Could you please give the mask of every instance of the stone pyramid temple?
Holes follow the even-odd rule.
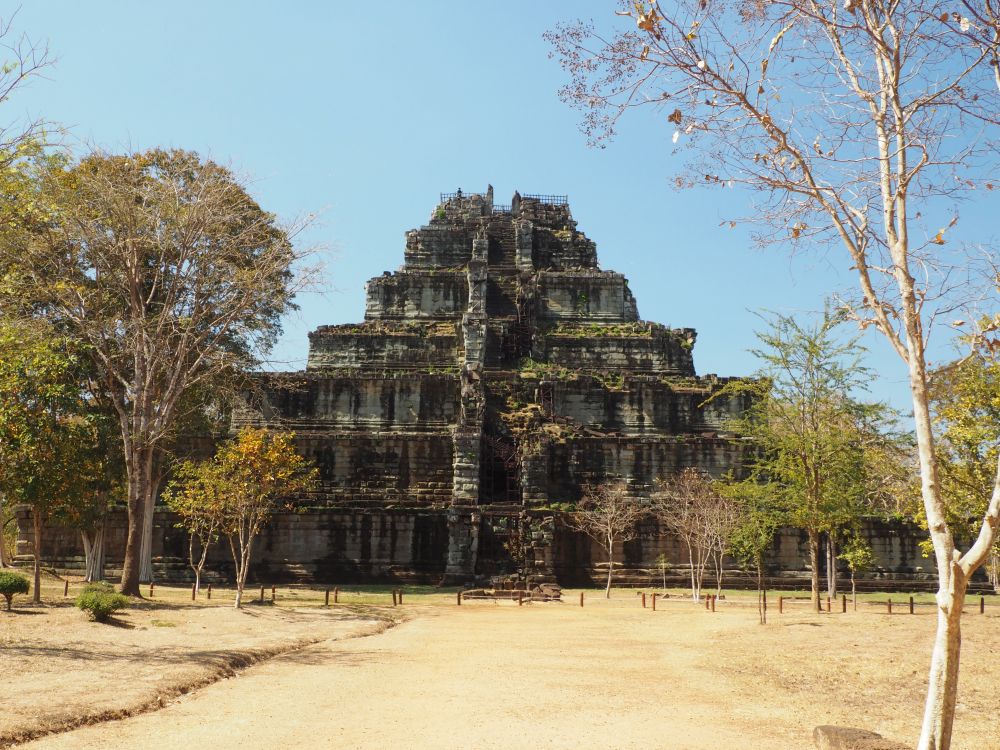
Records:
[[[722,434],[726,420],[743,407],[730,398],[704,403],[724,382],[714,376],[697,377],[692,356],[696,332],[642,321],[625,276],[599,268],[595,243],[578,230],[565,196],[515,194],[510,205],[495,204],[491,186],[484,194],[444,193],[426,225],[406,233],[403,268],[368,281],[364,323],[324,326],[311,333],[307,370],[266,376],[259,396],[234,421],[295,431],[298,448],[318,464],[321,480],[315,495],[301,500],[302,512],[281,515],[263,538],[262,560],[270,575],[333,580],[461,580],[514,573],[528,580],[572,579],[593,570],[602,558],[587,539],[559,521],[589,483],[625,480],[640,502],[660,478],[692,465],[719,476],[737,465],[741,448]],[[624,548],[624,567],[649,567],[668,542],[652,527]]]

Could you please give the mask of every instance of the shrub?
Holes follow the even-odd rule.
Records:
[[[112,613],[128,606],[129,602],[128,597],[116,592],[110,584],[104,582],[88,584],[77,598],[76,605],[82,610],[88,613],[91,619],[98,622],[106,622]]]
[[[8,571],[0,571],[0,593],[5,597],[7,604],[7,611],[11,610],[13,596],[17,594],[27,594],[29,591],[29,582],[24,576]]]

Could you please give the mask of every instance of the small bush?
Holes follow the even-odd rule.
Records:
[[[13,596],[17,594],[29,594],[29,582],[24,576],[8,571],[0,571],[0,595],[3,595],[7,603],[7,611],[11,610]]]
[[[128,597],[116,592],[110,584],[103,582],[88,584],[77,598],[76,603],[77,607],[88,613],[91,619],[98,622],[106,622],[113,613],[128,606],[129,602]]]

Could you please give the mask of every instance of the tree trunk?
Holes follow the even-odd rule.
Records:
[[[41,603],[40,589],[41,581],[41,562],[40,558],[42,543],[42,515],[37,506],[32,506],[33,526],[34,533],[33,548],[34,565],[33,568],[34,579],[33,592],[33,602],[37,604]]]
[[[852,598],[853,610],[856,611],[857,609],[856,586],[855,577],[855,573],[852,568],[851,575]]]
[[[149,496],[153,449],[148,447],[134,450],[126,458],[128,473],[128,530],[122,570],[121,589],[122,593],[133,596],[140,596],[140,580],[141,546],[147,497]]]
[[[699,601],[700,597],[700,592],[696,585],[695,565],[693,559],[693,554],[692,545],[688,542],[687,547],[689,555],[689,563],[691,583],[692,597],[694,601]]]
[[[85,556],[85,582],[104,581],[105,553],[104,541],[105,535],[105,528],[103,523],[93,532],[81,530],[81,534]]]
[[[837,536],[835,531],[830,531],[827,537],[827,565],[828,595],[832,601],[836,599],[838,594],[837,581]]]
[[[5,507],[6,503],[2,501],[2,496],[0,496],[0,569],[12,567],[7,555],[5,530],[6,526],[5,511]]]
[[[606,599],[610,599],[610,592],[612,583],[613,565],[613,560],[609,555],[609,561],[608,576],[606,586],[606,591],[605,593]]]
[[[937,629],[929,673],[929,684],[918,750],[946,750],[950,747],[957,693],[961,640],[961,617],[967,583],[960,571],[953,569],[950,587],[946,588],[948,581],[943,581],[937,595],[938,607]]]
[[[818,531],[813,529],[808,529],[808,535],[811,571],[811,593],[812,603],[814,611],[820,611],[820,598],[819,594],[820,586],[820,574],[819,570],[820,550],[820,536]]]
[[[155,497],[152,486],[145,500],[142,527],[139,567],[139,579],[141,583],[153,583],[152,552],[152,537],[154,517]]]

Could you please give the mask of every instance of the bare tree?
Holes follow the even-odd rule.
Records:
[[[956,547],[940,485],[928,399],[927,344],[936,319],[955,309],[957,282],[969,276],[968,260],[949,246],[949,233],[958,221],[955,200],[993,190],[998,153],[994,139],[1000,110],[996,0],[962,5],[935,0],[735,0],[678,0],[662,6],[655,1],[620,4],[627,27],[603,39],[592,25],[579,23],[561,27],[548,36],[574,81],[562,91],[566,99],[586,110],[585,126],[596,139],[610,134],[618,117],[630,108],[651,102],[665,108],[678,147],[689,147],[694,159],[679,183],[716,187],[744,186],[760,197],[751,218],[767,225],[759,241],[838,246],[843,264],[856,276],[859,293],[844,306],[861,326],[878,329],[901,359],[908,375],[918,447],[922,498],[934,547],[939,583],[937,598],[938,629],[930,665],[927,697],[919,747],[941,750],[950,746],[957,688],[962,607],[970,577],[987,559],[1000,518],[1000,465],[989,497],[982,497],[983,519],[975,542],[964,552]]]
[[[614,562],[614,552],[616,544],[634,539],[638,531],[637,524],[647,512],[629,493],[625,484],[621,482],[613,484],[603,484],[585,488],[584,496],[576,511],[569,519],[569,525],[582,532],[598,543],[607,554],[608,564],[608,575],[605,594],[610,599]]]
[[[721,543],[722,533],[715,525],[720,518],[717,507],[721,500],[713,488],[711,480],[702,470],[688,467],[669,479],[661,481],[659,491],[653,496],[652,510],[662,526],[676,534],[685,546],[688,556],[692,598],[696,601],[700,600],[706,568]]]

